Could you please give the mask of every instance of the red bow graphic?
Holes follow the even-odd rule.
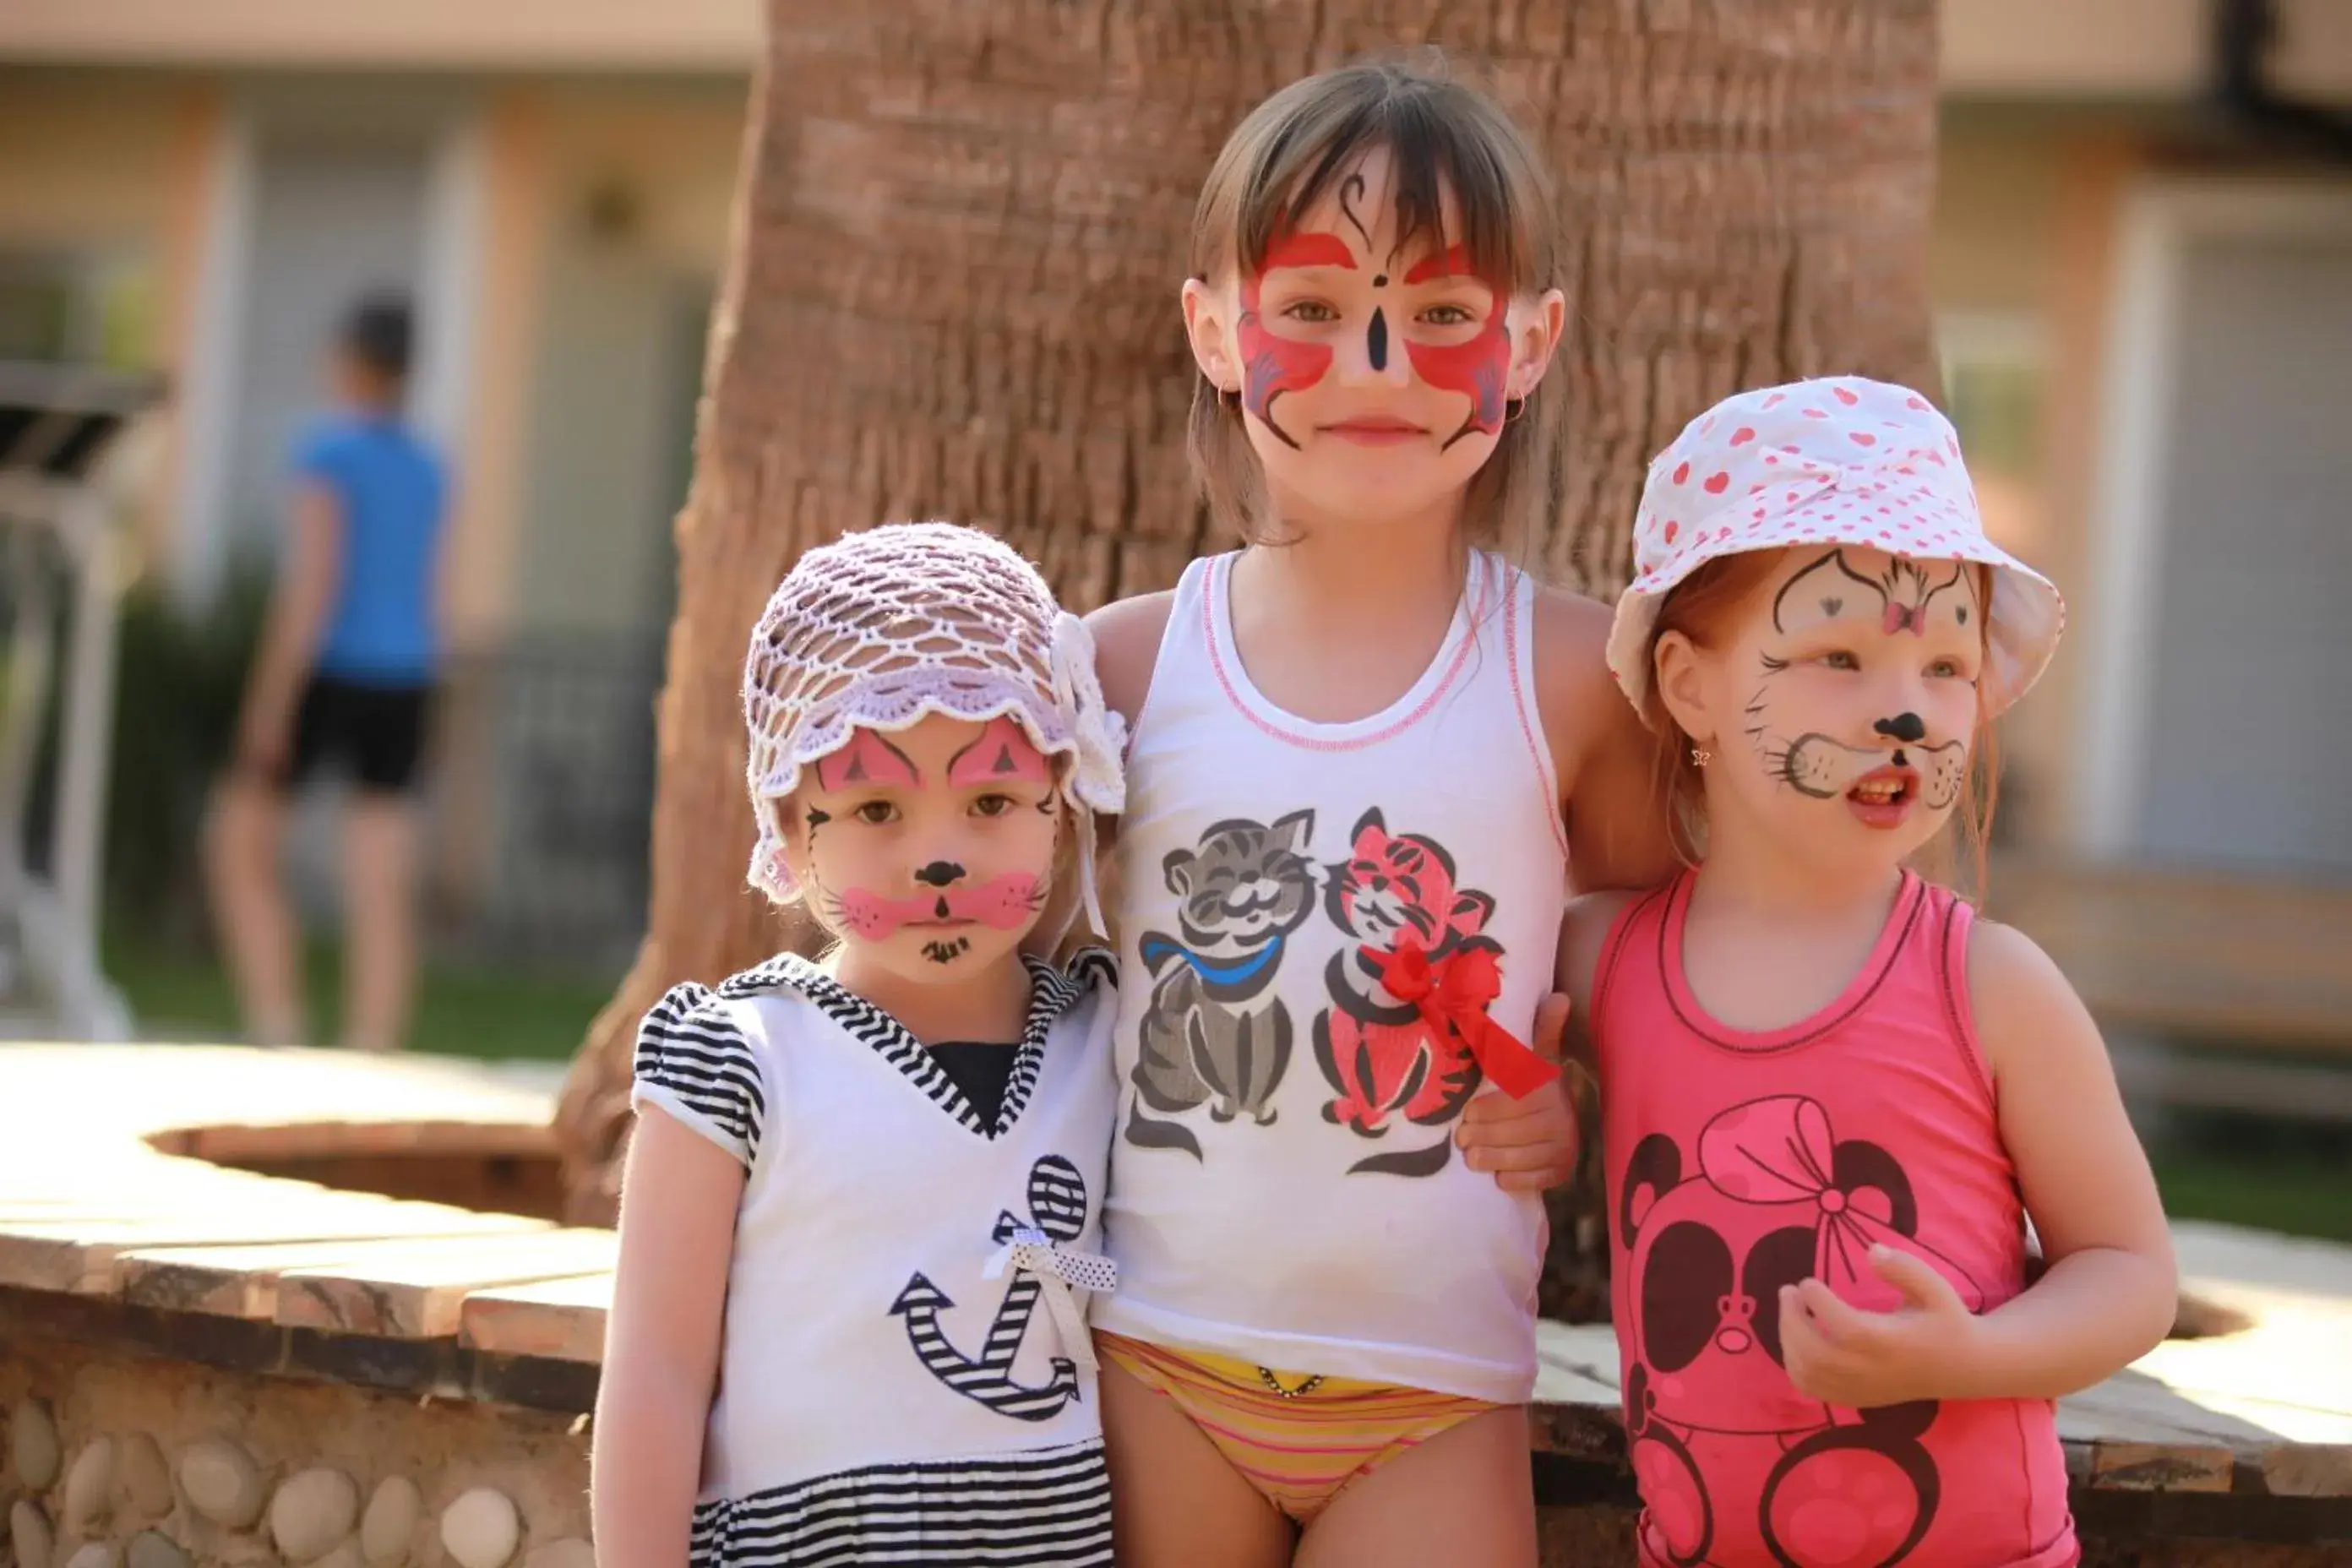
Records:
[[[1415,1009],[1426,1023],[1442,1033],[1450,1030],[1461,1040],[1484,1074],[1514,1099],[1522,1098],[1560,1076],[1559,1064],[1547,1061],[1486,1016],[1486,1009],[1499,994],[1501,979],[1495,953],[1486,947],[1460,950],[1433,963],[1422,946],[1402,942],[1393,951],[1360,949],[1391,994]]]

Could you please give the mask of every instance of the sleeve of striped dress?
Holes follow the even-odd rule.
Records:
[[[687,983],[673,987],[644,1017],[635,1051],[632,1105],[653,1104],[718,1145],[749,1168],[755,1159],[765,1115],[764,1084],[760,1061],[726,1004],[699,984]]]

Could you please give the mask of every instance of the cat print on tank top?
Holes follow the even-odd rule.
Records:
[[[1125,1136],[1139,1147],[1179,1149],[1201,1158],[1198,1138],[1180,1121],[1150,1117],[1143,1109],[1175,1114],[1205,1106],[1220,1123],[1247,1117],[1265,1126],[1276,1119],[1271,1101],[1286,1071],[1295,1028],[1286,1005],[1270,993],[1288,939],[1315,911],[1316,868],[1301,852],[1313,827],[1314,813],[1304,810],[1265,824],[1233,818],[1211,826],[1194,849],[1171,851],[1162,864],[1168,889],[1179,899],[1177,934],[1149,931],[1140,939],[1138,956],[1154,979],[1150,1004],[1141,1022],[1139,1058],[1130,1075],[1139,1102],[1130,1108]]]
[[[1475,954],[1498,970],[1504,949],[1484,931],[1495,907],[1491,895],[1458,886],[1454,858],[1429,835],[1391,832],[1378,805],[1354,824],[1347,859],[1319,865],[1299,852],[1314,829],[1313,811],[1294,812],[1265,825],[1236,818],[1213,825],[1194,849],[1171,851],[1162,865],[1169,889],[1180,899],[1179,932],[1146,931],[1138,951],[1154,985],[1142,1022],[1125,1138],[1139,1147],[1179,1149],[1202,1159],[1200,1141],[1176,1116],[1201,1109],[1221,1124],[1245,1117],[1265,1127],[1277,1120],[1271,1100],[1287,1071],[1297,1028],[1273,987],[1292,934],[1318,917],[1342,934],[1323,976],[1328,999],[1311,1026],[1316,1060],[1332,1091],[1322,1118],[1376,1144],[1400,1125],[1444,1128],[1458,1116],[1484,1079],[1459,1026],[1392,993],[1383,976],[1398,954],[1415,952],[1442,977],[1458,957]],[[1350,1171],[1423,1177],[1444,1168],[1452,1155],[1450,1134],[1360,1158]]]
[[[1097,1303],[1098,1329],[1252,1361],[1505,1403],[1526,1399],[1537,1370],[1533,1320],[1546,1228],[1541,1202],[1471,1168],[1453,1149],[1452,1126],[1493,1077],[1524,1074],[1536,1005],[1549,989],[1567,885],[1565,826],[1534,695],[1534,583],[1497,556],[1469,557],[1453,618],[1418,678],[1377,713],[1327,722],[1293,715],[1258,691],[1237,654],[1230,611],[1231,555],[1194,562],[1179,584],[1131,735],[1127,800],[1115,847],[1122,973],[1113,1081],[1119,1095],[1104,1232],[1122,1288]],[[1447,1281],[1442,1296],[1405,1286],[1427,1278]]]

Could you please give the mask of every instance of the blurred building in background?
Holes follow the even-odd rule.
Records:
[[[170,462],[142,528],[150,567],[200,601],[274,542],[283,464],[294,429],[320,405],[319,353],[335,313],[362,289],[390,284],[414,292],[423,330],[412,409],[450,455],[458,483],[448,617],[453,662],[435,792],[436,908],[507,944],[633,942],[642,918],[653,767],[652,707],[674,584],[668,524],[685,491],[706,323],[720,265],[758,24],[757,0],[543,0],[539,5],[441,0],[377,9],[261,0],[190,6],[169,0],[34,0],[0,8],[0,355],[84,355],[166,369],[174,386]]]
[[[2236,870],[2294,879],[2352,880],[2352,622],[2339,613],[2352,589],[2352,446],[2340,428],[2352,403],[2352,6],[2338,0],[1943,0],[1946,94],[1933,281],[1948,390],[1993,528],[2059,582],[2071,601],[2070,639],[2046,682],[2010,725],[2013,824],[2022,842],[2087,859]],[[2277,34],[2256,65],[2229,55],[2266,16]]]
[[[451,630],[457,665],[436,799],[440,906],[488,931],[626,942],[641,919],[660,639],[671,607],[670,519],[684,492],[706,317],[722,261],[759,0],[418,0],[374,9],[276,0],[18,0],[0,8],[0,354],[86,354],[168,371],[177,390],[166,471],[142,527],[154,569],[199,598],[273,531],[272,487],[331,311],[365,285],[411,287],[425,323],[416,411],[451,452],[461,484]],[[2352,387],[2352,6],[2340,0],[1944,0],[1944,131],[1933,278],[1949,393],[1997,534],[2053,573],[2071,596],[2074,634],[2048,682],[2010,726],[2009,837],[2021,847],[2115,862],[2220,868],[2291,880],[2352,879],[2352,441],[2340,431]],[[2278,29],[2257,70],[2232,65],[2226,23]]]

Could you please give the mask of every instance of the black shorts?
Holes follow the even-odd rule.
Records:
[[[325,765],[347,769],[362,790],[405,794],[416,784],[433,693],[429,685],[371,685],[327,676],[314,676],[306,687],[296,714],[289,764],[281,783],[288,788],[305,782]]]

